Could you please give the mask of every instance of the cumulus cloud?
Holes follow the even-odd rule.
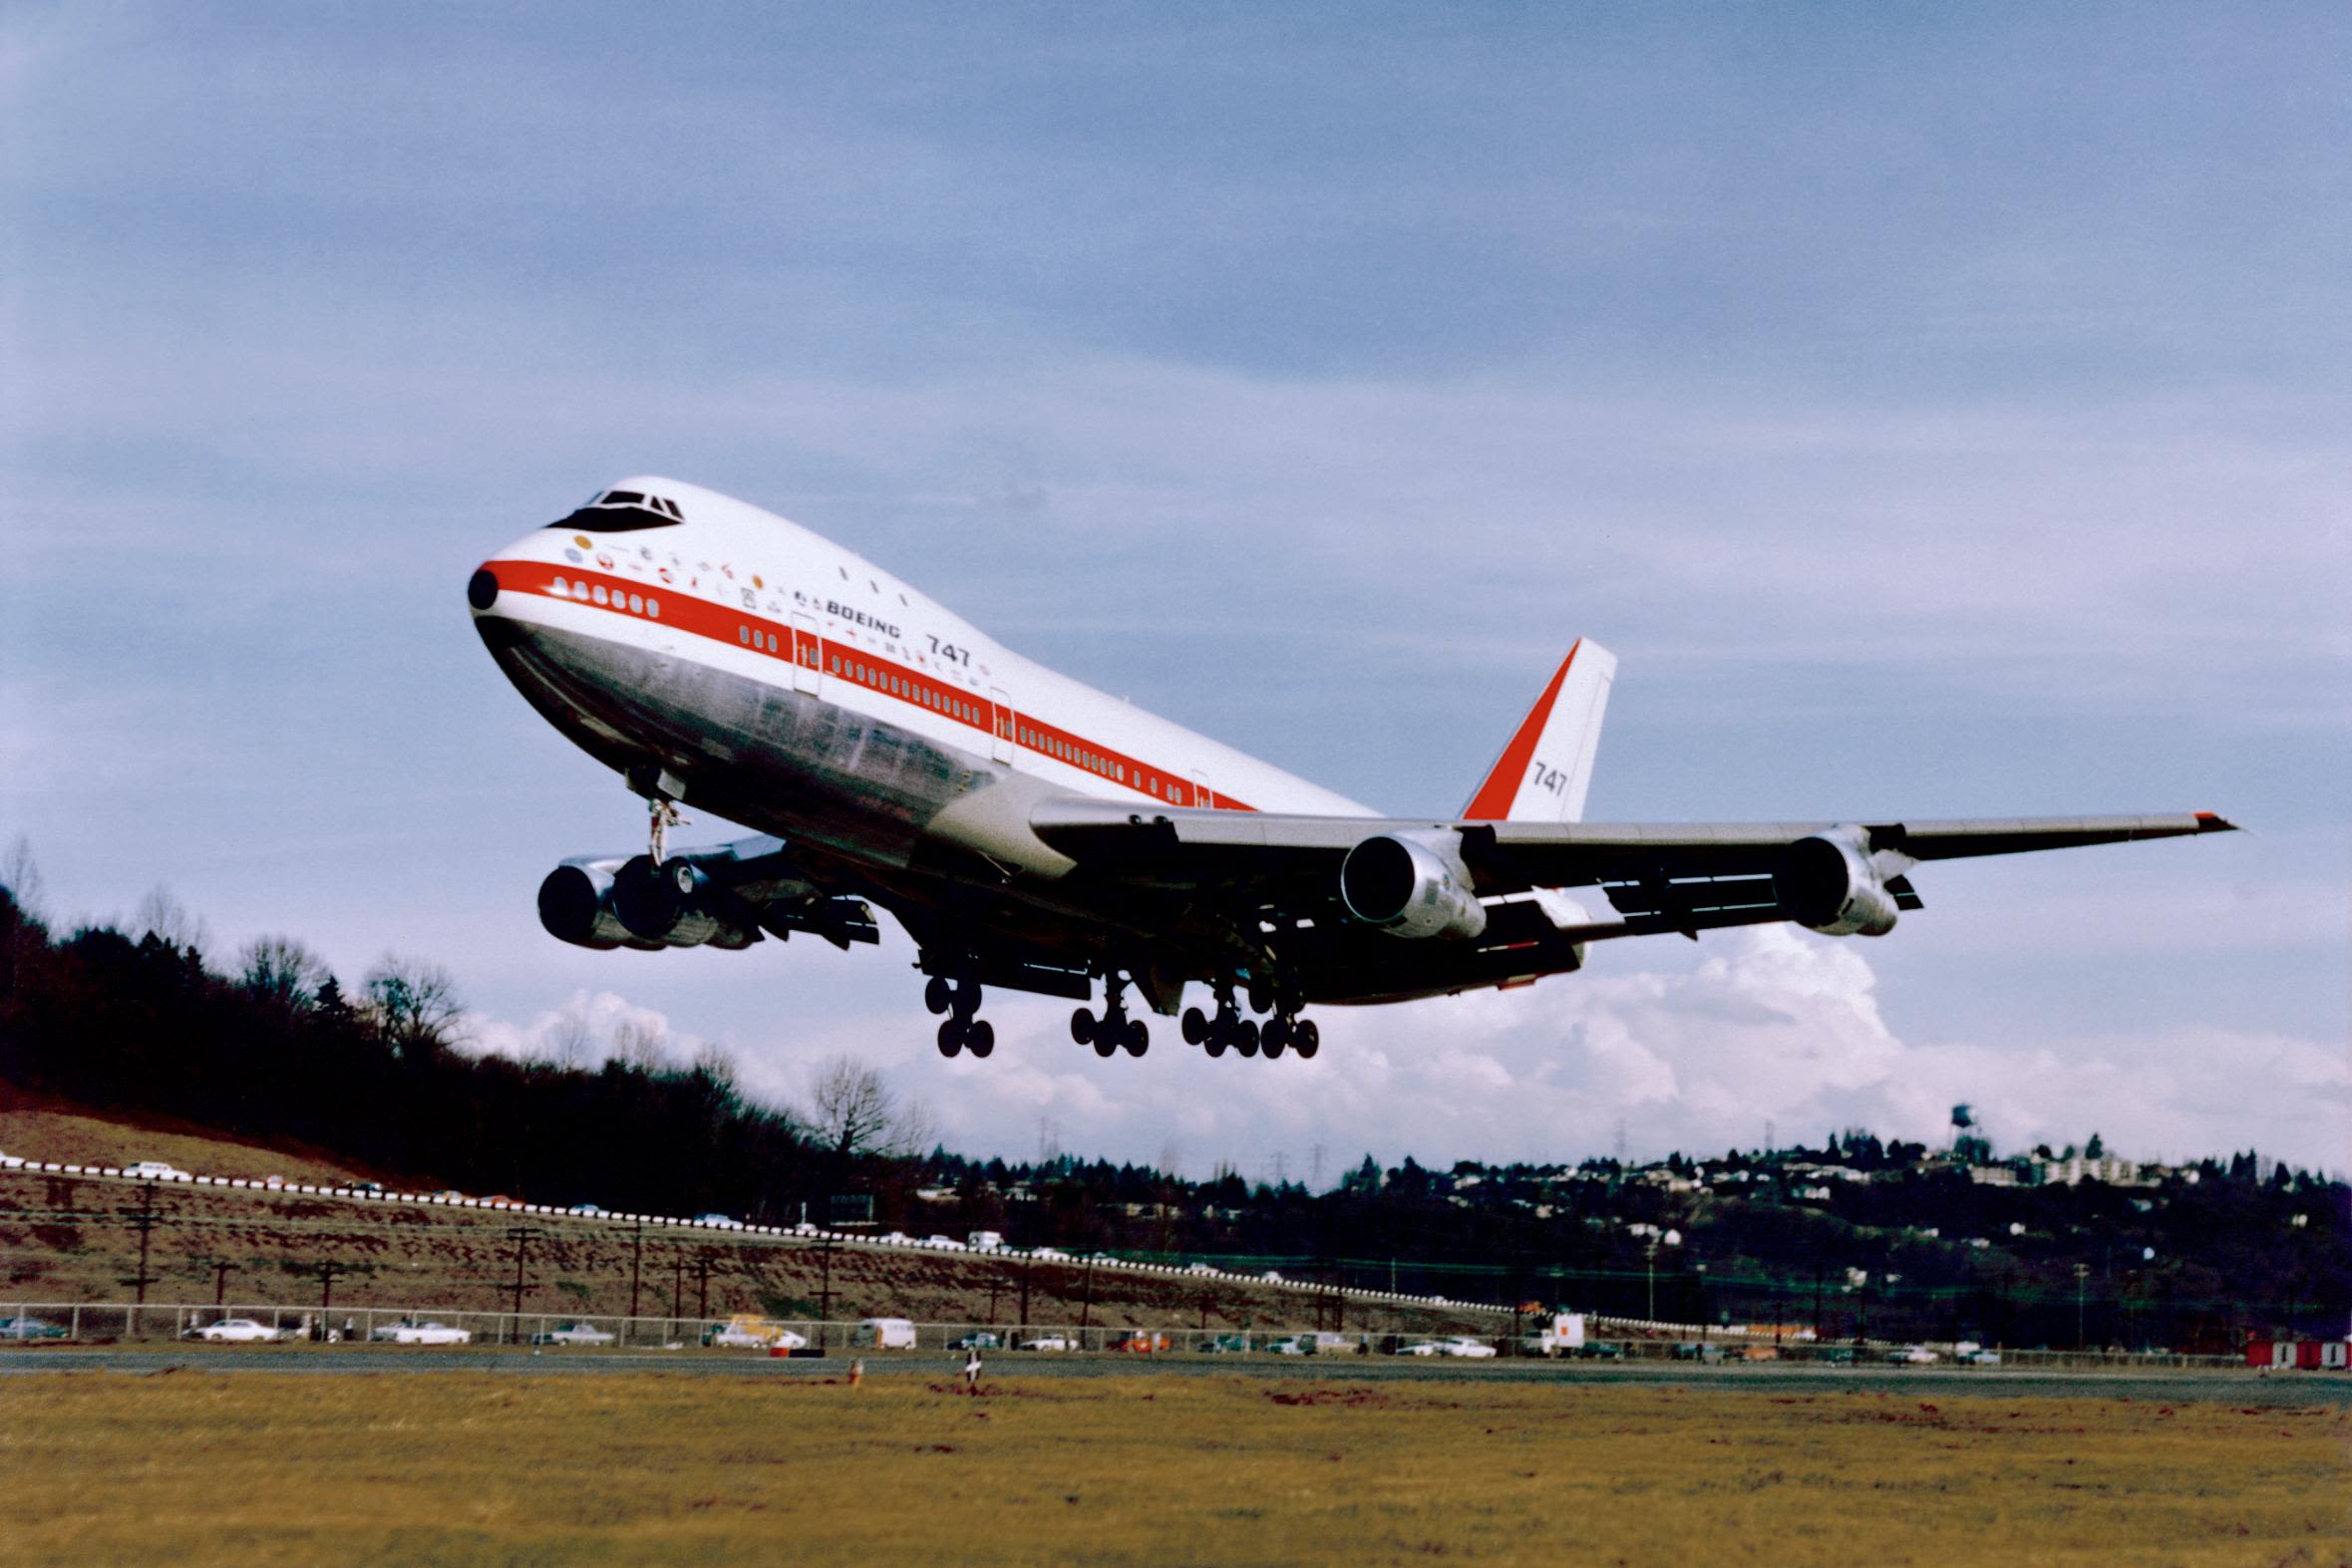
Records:
[[[581,989],[559,1008],[543,1010],[523,1024],[478,1015],[472,1019],[472,1045],[478,1053],[591,1069],[613,1058],[646,1066],[687,1066],[704,1047],[703,1041],[677,1031],[661,1011],[632,1003],[614,992]]]
[[[746,1050],[752,1082],[787,1083],[794,1064],[839,1049],[862,1050],[937,1107],[945,1142],[968,1152],[1032,1154],[1044,1129],[1072,1152],[1148,1161],[1174,1141],[1195,1175],[1224,1160],[1251,1175],[1311,1175],[1318,1145],[1326,1178],[1360,1157],[1572,1159],[1609,1150],[1621,1119],[1634,1157],[1762,1144],[1769,1121],[1782,1142],[1813,1141],[1847,1125],[1931,1142],[1946,1135],[1950,1106],[1965,1100],[2003,1151],[2083,1141],[2095,1130],[2125,1156],[2184,1158],[2250,1145],[2306,1165],[2339,1166],[2352,1078],[2341,1052],[2287,1036],[2192,1025],[2151,1034],[2007,1040],[1902,1039],[1886,1023],[1866,949],[1777,926],[1713,935],[1689,969],[1608,971],[1613,953],[1596,947],[1594,969],[1508,994],[1492,992],[1373,1010],[1319,1009],[1326,1047],[1315,1062],[1209,1061],[1157,1020],[1151,1056],[1103,1063],[1069,1041],[1059,1007],[1009,998],[990,1006],[1001,1044],[990,1062],[941,1061],[904,1013],[838,1022],[817,1039]],[[2249,1098],[2249,1078],[2270,1088]]]

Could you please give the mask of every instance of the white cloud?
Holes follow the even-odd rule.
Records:
[[[544,1010],[522,1025],[479,1014],[469,1016],[469,1046],[480,1054],[591,1068],[631,1048],[656,1052],[661,1061],[680,1068],[690,1064],[704,1042],[676,1030],[663,1012],[632,1003],[614,992],[581,989],[561,1008]]]

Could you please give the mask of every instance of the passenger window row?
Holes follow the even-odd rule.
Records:
[[[556,596],[608,607],[656,619],[660,617],[660,603],[657,597],[643,596],[616,588],[608,591],[603,585],[569,581],[559,575],[551,582],[551,592]]]

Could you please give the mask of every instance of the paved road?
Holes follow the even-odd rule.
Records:
[[[1137,1375],[1252,1377],[1324,1381],[1552,1383],[1583,1386],[1643,1386],[1766,1393],[1898,1392],[1952,1398],[1966,1396],[2210,1401],[2256,1406],[2352,1406],[2352,1376],[2310,1373],[2267,1376],[2241,1370],[2151,1370],[1831,1368],[1768,1364],[1709,1367],[1670,1363],[1558,1363],[1513,1360],[1492,1363],[1374,1358],[1137,1357],[999,1354],[987,1360],[991,1379],[1082,1378]],[[847,1356],[782,1359],[712,1352],[533,1351],[510,1348],[190,1347],[164,1348],[39,1348],[0,1350],[0,1377],[55,1372],[273,1374],[321,1376],[467,1372],[532,1376],[570,1376],[653,1371],[702,1377],[828,1378],[846,1374]],[[951,1379],[960,1372],[961,1356],[869,1354],[863,1358],[867,1376]]]

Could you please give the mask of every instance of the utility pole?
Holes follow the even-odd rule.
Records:
[[[992,1271],[989,1278],[989,1294],[988,1321],[991,1326],[997,1325],[998,1317],[998,1301],[1002,1283],[1001,1274]]]
[[[2087,1279],[2089,1268],[2088,1263],[2078,1262],[2072,1266],[2078,1293],[2078,1324],[2077,1347],[2079,1352],[2087,1348],[2086,1325]]]
[[[215,1274],[215,1307],[222,1306],[224,1302],[225,1278],[228,1273],[235,1271],[236,1267],[233,1263],[216,1260],[211,1264]]]
[[[131,1215],[131,1222],[140,1234],[138,1273],[135,1281],[136,1305],[143,1308],[151,1279],[149,1268],[152,1233],[158,1222],[154,1207],[157,1193],[156,1184],[152,1180],[142,1187],[142,1207]],[[133,1317],[133,1331],[136,1335],[139,1313],[135,1310]]]
[[[833,1238],[830,1234],[820,1240],[821,1268],[821,1293],[818,1349],[822,1352],[826,1349],[828,1328],[831,1318],[831,1269],[834,1246]]]
[[[1029,1324],[1029,1304],[1030,1298],[1031,1266],[1024,1261],[1019,1278],[1019,1309],[1017,1329],[1024,1328]]]
[[[1656,1322],[1655,1303],[1655,1261],[1659,1243],[1655,1237],[1649,1239],[1645,1247],[1646,1297],[1645,1317],[1652,1322]]]
[[[1092,1282],[1094,1270],[1094,1262],[1091,1255],[1085,1263],[1081,1322],[1080,1326],[1082,1333],[1091,1325]]]
[[[698,1287],[698,1318],[708,1321],[708,1304],[709,1282],[716,1265],[709,1253],[705,1251],[698,1254],[695,1269]]]
[[[507,1237],[515,1243],[515,1273],[512,1287],[511,1308],[515,1334],[519,1337],[519,1321],[525,1284],[525,1262],[529,1230],[518,1225],[508,1229]]]
[[[632,1241],[631,1279],[629,1317],[633,1320],[638,1316],[643,1234],[643,1221],[641,1216],[635,1223]]]
[[[682,1255],[674,1254],[672,1264],[674,1278],[673,1284],[672,1323],[682,1319],[682,1295],[685,1264]]]
[[[322,1319],[331,1308],[332,1290],[336,1277],[349,1271],[345,1267],[332,1260],[325,1260],[316,1265],[322,1288],[321,1307]]]

